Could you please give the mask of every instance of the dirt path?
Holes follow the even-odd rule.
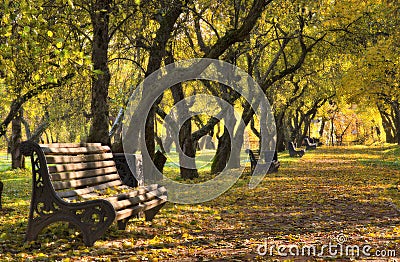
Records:
[[[329,245],[341,244],[345,247],[356,245],[360,247],[360,256],[370,260],[377,250],[388,251],[398,249],[400,240],[400,215],[399,210],[387,196],[385,189],[400,180],[400,172],[392,169],[361,164],[360,159],[373,159],[381,157],[379,150],[349,148],[321,148],[307,154],[300,160],[283,162],[278,174],[270,175],[254,190],[249,190],[244,180],[225,194],[217,199],[194,208],[182,206],[170,209],[171,214],[175,213],[176,221],[166,223],[176,230],[174,238],[179,237],[179,230],[190,236],[177,245],[170,245],[173,250],[189,260],[215,259],[224,260],[249,260],[288,259],[284,255],[288,250],[278,253],[277,249],[279,245],[295,245],[299,250],[299,256],[288,256],[297,260],[309,260],[333,257],[355,258],[350,252],[337,253],[321,250],[324,244]],[[306,245],[315,246],[317,253],[309,257],[307,252],[302,253],[300,249]],[[361,249],[366,245],[371,245],[371,250],[363,254]],[[263,243],[267,243],[268,251],[264,257],[256,253],[264,254]],[[400,250],[396,250],[397,255],[400,255]],[[292,251],[296,254],[296,247]],[[216,213],[212,214],[213,209]]]

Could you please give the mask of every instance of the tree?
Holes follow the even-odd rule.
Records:
[[[203,46],[204,53],[203,58],[217,58],[219,57],[234,44],[245,40],[254,26],[257,22],[259,17],[264,9],[271,1],[267,1],[255,0],[253,3],[249,11],[245,16],[241,25],[235,25],[238,27],[227,31],[224,35],[220,37],[208,47]],[[192,124],[190,120],[186,122],[180,131],[180,145],[182,148],[184,154],[193,159],[194,159],[196,150],[196,144],[200,138],[211,131],[217,122],[214,120],[213,124],[209,124],[205,127],[192,134]],[[146,130],[146,142],[149,152],[152,152],[154,147],[154,136],[151,137],[152,132],[154,132],[153,121],[147,121]],[[181,177],[186,179],[187,178],[191,179],[198,176],[196,169],[181,168]],[[182,91],[182,87],[179,85],[172,89],[175,103],[184,99],[184,95]],[[205,41],[199,33],[197,35],[199,42],[204,43]],[[183,110],[187,110],[187,107],[183,107]],[[184,114],[184,112],[180,112],[180,114]]]
[[[0,85],[7,90],[2,98],[5,103],[9,104],[9,112],[0,124],[0,137],[5,135],[9,124],[18,115],[23,104],[42,93],[60,86],[73,77],[74,73],[59,69],[68,63],[68,58],[62,56],[62,40],[54,37],[55,25],[48,19],[49,23],[44,23],[46,17],[51,16],[48,12],[41,13],[41,2],[37,2],[33,5],[25,1],[10,1],[3,4],[1,24],[0,51],[1,49],[0,64],[0,74],[1,78]]]
[[[366,103],[372,104],[376,104],[379,111],[388,142],[396,142],[400,144],[400,117],[398,103],[399,105],[398,81],[399,65],[398,61],[399,49],[398,42],[400,38],[399,32],[395,29],[399,26],[398,12],[399,6],[397,2],[385,1],[378,3],[371,1],[367,7],[365,18],[358,21],[357,25],[359,29],[357,40],[359,40],[352,45],[352,49],[347,49],[348,55],[344,63],[348,62],[347,69],[347,73],[343,79],[343,86],[344,95],[348,96],[348,101],[362,105]]]
[[[108,65],[108,51],[110,39],[109,30],[109,19],[112,0],[96,0],[90,8],[90,16],[93,29],[92,45],[91,49],[92,53],[93,71],[91,94],[92,94],[91,104],[92,122],[89,136],[87,140],[89,142],[99,142],[103,144],[110,145],[109,128],[109,115],[108,90],[111,76]]]
[[[206,58],[219,58],[227,50],[236,43],[244,41],[250,34],[253,28],[264,10],[272,1],[261,1],[255,0],[252,5],[249,11],[246,15],[241,24],[236,23],[233,25],[235,29],[229,30],[212,45],[207,47],[203,45],[203,50],[206,51],[203,57]],[[183,128],[181,145],[185,145],[183,152],[190,158],[194,159],[196,150],[196,145],[201,137],[209,133],[214,127],[214,125],[219,122],[214,117],[201,129],[192,134],[191,129],[191,122],[187,120],[187,124]],[[224,132],[220,139],[216,155],[212,165],[212,172],[220,172],[223,164],[216,164],[219,160],[224,162],[228,160],[230,143],[227,139],[228,132]],[[181,178],[193,178],[197,176],[197,170],[193,169],[185,169],[181,169]],[[198,42],[201,43],[205,43],[200,32],[197,32]],[[232,103],[239,97],[235,95],[235,98],[230,101]],[[239,17],[236,17],[233,21],[239,21]],[[225,155],[225,158],[220,157]],[[236,13],[237,16],[240,14]]]

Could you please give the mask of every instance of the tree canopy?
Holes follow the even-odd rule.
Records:
[[[277,129],[277,150],[284,150],[288,141],[301,142],[304,137],[312,135],[330,142],[354,128],[344,120],[354,113],[359,117],[359,123],[364,129],[381,128],[388,142],[400,143],[400,95],[398,91],[399,67],[399,4],[395,1],[362,0],[320,1],[229,0],[225,1],[191,0],[157,1],[150,0],[132,1],[86,0],[50,1],[8,1],[1,2],[0,15],[0,136],[10,142],[12,121],[18,119],[25,128],[22,137],[47,142],[71,142],[88,141],[112,144],[114,151],[121,151],[121,125],[129,97],[143,79],[163,66],[176,61],[193,58],[210,58],[223,60],[238,66],[255,79],[271,103]],[[156,148],[162,147],[159,124],[174,104],[192,95],[202,93],[220,97],[238,109],[245,124],[256,136],[258,127],[254,125],[254,112],[246,101],[231,89],[210,81],[197,81],[172,87],[156,101],[147,117],[146,130],[146,145],[153,159]],[[195,158],[197,142],[206,134],[223,144],[230,142],[220,122],[211,116],[194,116],[182,126],[178,143],[185,154]],[[226,166],[227,148],[217,148],[212,171],[217,173]],[[192,178],[197,176],[196,170],[181,169],[182,177]],[[232,138],[244,144],[244,130],[237,130]],[[362,141],[366,141],[372,137],[365,130]]]

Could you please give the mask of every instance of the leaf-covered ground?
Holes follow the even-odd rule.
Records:
[[[4,211],[0,211],[0,260],[70,261],[216,261],[313,260],[351,259],[400,261],[400,194],[399,190],[400,172],[397,162],[400,158],[397,147],[392,146],[378,147],[355,147],[320,148],[309,152],[301,159],[288,158],[286,154],[279,155],[282,163],[278,173],[266,176],[264,180],[257,188],[250,190],[248,186],[249,176],[244,175],[229,191],[212,201],[197,205],[175,205],[169,202],[151,223],[138,219],[129,224],[127,231],[118,231],[115,225],[109,229],[105,236],[92,247],[84,247],[79,233],[63,224],[56,224],[42,232],[37,242],[23,243],[28,214],[30,173],[7,171],[0,173],[2,180],[8,186],[5,190]],[[309,247],[315,247],[315,253],[306,252]],[[355,247],[360,247],[358,257]]]

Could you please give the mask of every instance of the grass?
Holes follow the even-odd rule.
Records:
[[[231,189],[212,201],[194,205],[183,205],[168,203],[151,223],[138,219],[129,223],[126,231],[118,231],[116,225],[112,226],[101,240],[97,241],[94,247],[84,247],[80,233],[59,223],[46,229],[41,233],[37,242],[23,243],[29,209],[30,181],[30,173],[25,171],[1,171],[0,176],[6,186],[4,194],[4,210],[0,217],[0,261],[11,261],[148,261],[258,261],[273,260],[300,261],[333,259],[329,257],[307,256],[293,256],[283,257],[274,252],[272,256],[259,256],[256,249],[267,242],[270,247],[281,245],[317,245],[320,251],[322,244],[337,243],[336,236],[345,236],[347,245],[372,245],[372,251],[381,250],[395,250],[400,256],[400,194],[398,186],[400,179],[400,172],[394,165],[386,164],[395,161],[400,155],[400,151],[397,146],[386,145],[370,147],[359,146],[323,148],[307,152],[303,158],[289,158],[286,152],[279,155],[281,166],[278,173],[268,174],[259,186],[252,190],[248,189],[249,175],[244,174]],[[381,261],[377,256],[356,258],[352,256],[338,255],[337,258],[344,260],[359,259]],[[200,170],[200,176],[207,176],[207,168]],[[167,167],[167,172],[174,172],[172,167]]]
[[[0,151],[0,172],[6,171],[6,170],[10,169],[10,158],[9,160],[10,156],[4,151]]]
[[[383,147],[375,147],[375,149],[371,149],[371,153],[377,156],[374,158],[362,158],[358,160],[361,164],[368,165],[372,167],[387,167],[395,169],[400,170],[400,148],[396,145],[387,145]]]

